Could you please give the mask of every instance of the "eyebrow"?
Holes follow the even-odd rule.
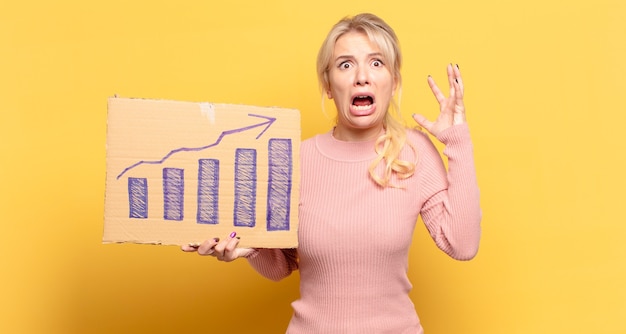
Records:
[[[352,59],[356,58],[352,55],[341,55],[335,58],[335,62],[346,59]],[[373,52],[375,53],[370,53],[366,56],[368,56],[368,58],[377,57],[383,58],[383,54],[380,52]]]

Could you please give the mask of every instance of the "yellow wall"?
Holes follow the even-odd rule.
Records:
[[[376,12],[395,27],[402,42],[405,59],[402,107],[407,116],[417,111],[434,117],[438,110],[425,82],[429,73],[443,83],[446,63],[458,62],[465,77],[468,113],[475,144],[484,215],[482,244],[478,257],[470,263],[455,262],[436,249],[423,227],[417,228],[411,258],[412,296],[427,333],[625,333],[626,295],[625,153],[626,2],[619,0],[573,1],[403,1],[299,1],[38,1],[6,1],[0,7],[0,211],[1,215],[0,244],[2,279],[0,286],[0,333],[170,333],[174,332],[281,333],[290,317],[290,302],[297,297],[297,275],[277,284],[261,278],[243,261],[227,264],[180,252],[176,247],[101,244],[105,162],[106,98],[116,93],[120,96],[281,106],[302,110],[304,138],[327,129],[329,122],[322,114],[314,70],[315,53],[329,27],[342,16],[363,11]]]

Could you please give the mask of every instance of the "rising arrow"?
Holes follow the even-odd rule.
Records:
[[[248,114],[248,116],[263,118],[268,121],[240,128],[229,130],[223,131],[220,135],[215,142],[205,146],[192,148],[188,148],[184,147],[172,150],[160,160],[143,160],[136,163],[124,169],[117,177],[119,180],[125,173],[134,168],[144,164],[161,164],[169,158],[175,154],[181,152],[195,152],[200,151],[219,145],[219,144],[225,136],[242,132],[255,128],[260,127],[266,125],[264,129],[257,135],[256,139],[260,138],[263,134],[276,120],[276,118],[261,115],[253,114]]]

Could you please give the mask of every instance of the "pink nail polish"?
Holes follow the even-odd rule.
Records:
[[[236,232],[233,231],[229,236],[230,238],[234,238],[236,236]]]

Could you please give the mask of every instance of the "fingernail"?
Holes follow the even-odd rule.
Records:
[[[458,64],[456,64],[457,69],[460,69]]]
[[[458,79],[455,78],[455,82],[458,83]]]
[[[236,236],[236,232],[233,231],[229,236],[230,238],[234,238]]]
[[[239,240],[241,238],[238,236],[235,238]]]
[[[213,237],[214,242],[218,242],[221,240],[217,237],[215,237],[214,239]]]

